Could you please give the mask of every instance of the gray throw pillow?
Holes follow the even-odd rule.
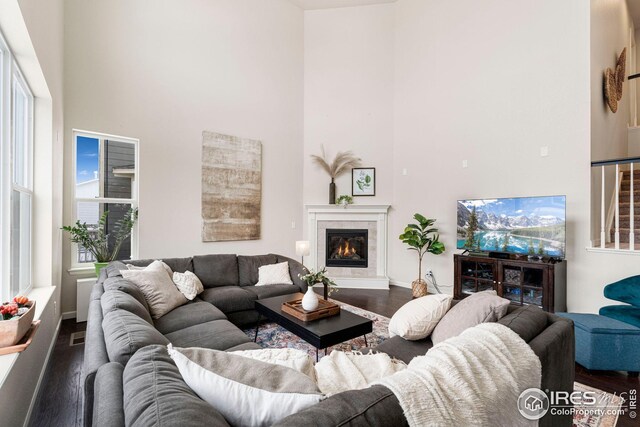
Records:
[[[121,272],[124,278],[132,282],[138,286],[144,295],[153,319],[157,319],[179,306],[184,304],[188,301],[177,288],[169,275],[162,262],[155,261],[143,270],[124,270]]]
[[[487,322],[496,322],[506,314],[510,303],[508,299],[498,297],[496,291],[490,290],[476,293],[467,297],[451,308],[440,321],[431,334],[431,339],[434,345],[458,335],[466,329]]]

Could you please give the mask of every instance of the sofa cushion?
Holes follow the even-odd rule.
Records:
[[[255,285],[259,280],[259,267],[270,264],[275,264],[277,261],[277,257],[272,254],[267,255],[238,256],[239,284],[241,286],[248,286]]]
[[[635,326],[640,328],[640,308],[628,305],[614,305],[602,307],[599,311],[600,315],[609,317]]]
[[[206,288],[221,286],[238,286],[238,264],[236,255],[230,254],[216,254],[214,255],[193,256],[193,260],[194,272],[198,277]]]
[[[199,347],[220,350],[225,350],[251,341],[247,335],[227,320],[215,320],[209,322],[203,323],[178,330],[165,335],[166,339],[176,346],[183,347]]]
[[[103,287],[105,292],[112,291],[121,291],[130,295],[134,297],[137,301],[141,303],[146,310],[149,311],[149,308],[145,297],[140,288],[130,281],[119,276],[106,279],[103,283]]]
[[[424,355],[434,346],[430,338],[426,338],[422,340],[409,341],[399,336],[395,336],[388,339],[383,342],[374,349],[376,351],[383,352],[408,364],[414,357]]]
[[[254,302],[258,297],[253,293],[244,288],[236,286],[224,286],[207,289],[199,296],[205,301],[214,305],[225,313],[252,309],[256,306]]]
[[[173,282],[171,277],[165,269],[162,262],[156,261],[143,270],[126,270],[122,271],[123,277],[131,281],[140,288],[146,299],[152,317],[156,319],[164,315],[177,307],[186,303],[187,299],[177,288]]]
[[[299,293],[300,289],[296,285],[282,284],[273,284],[275,285],[259,286],[255,286],[245,287],[245,289],[255,295],[256,295],[257,299],[261,299],[278,296],[290,294]]]
[[[378,385],[362,390],[348,391],[331,396],[318,404],[285,418],[273,426],[288,427],[326,425],[348,427],[388,426],[401,427],[408,426],[401,407],[393,392],[384,386]]]
[[[162,334],[166,334],[195,325],[215,320],[226,319],[226,316],[218,309],[210,303],[199,301],[201,302],[190,302],[171,311],[153,322],[155,326]]]
[[[178,272],[193,271],[193,262],[191,257],[187,257],[185,258],[163,258],[162,261],[170,267],[173,272]],[[142,260],[131,260],[126,263],[132,265],[141,267],[145,267],[152,263],[155,259],[146,259]]]
[[[435,345],[447,339],[458,335],[468,328],[487,322],[495,322],[504,316],[507,312],[510,302],[508,299],[502,298],[497,295],[496,291],[490,290],[476,293],[467,297],[451,308],[440,321],[431,334],[431,340]]]
[[[120,261],[113,261],[103,268],[106,272],[108,278],[116,277],[120,277],[121,275],[121,271],[127,269],[126,265]]]
[[[525,342],[529,342],[538,335],[546,328],[548,320],[548,315],[540,308],[532,305],[519,307],[499,320],[498,322],[508,327],[519,335]]]
[[[120,363],[111,362],[101,366],[98,370],[95,378],[94,395],[95,406],[93,409],[93,416],[92,427],[119,427],[125,425],[123,403],[123,389],[122,385],[124,368]]]
[[[107,351],[110,361],[120,363],[124,366],[138,349],[154,344],[166,345],[170,341],[165,337],[149,323],[132,313],[122,310],[117,310],[107,313],[104,317],[102,324]]]
[[[123,375],[124,405],[125,425],[130,426],[139,426],[144,427],[153,425],[176,426],[229,426],[223,416],[212,407],[197,396],[183,380],[178,369],[168,354],[165,346],[149,346],[137,352],[125,368]]]
[[[256,343],[252,341],[250,342],[241,344],[230,348],[226,350],[230,352],[235,351],[256,350],[262,349],[262,347]]]
[[[304,374],[287,367],[264,362],[222,351],[197,348],[179,348],[170,346],[169,353],[176,364],[185,382],[203,399],[219,411],[232,425],[243,426],[269,426],[289,415],[305,409],[320,402],[324,398],[313,379]]]
[[[112,311],[118,310],[118,309],[130,312],[141,318],[151,324],[153,323],[151,316],[146,308],[136,299],[133,296],[118,290],[111,290],[104,293],[101,298],[101,304],[103,316]]]

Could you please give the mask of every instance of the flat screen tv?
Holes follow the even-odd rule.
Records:
[[[566,208],[566,196],[544,196],[542,197],[527,197],[488,199],[458,200],[457,205],[457,248],[473,251],[480,251],[510,253],[544,257],[565,258]]]

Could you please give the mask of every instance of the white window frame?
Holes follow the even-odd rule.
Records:
[[[28,294],[33,287],[32,279],[33,275],[32,263],[33,253],[33,217],[34,195],[33,191],[34,127],[35,97],[17,64],[4,38],[0,32],[0,180],[0,236],[8,236],[9,238],[0,239],[0,298],[4,302],[15,295],[10,295],[11,285],[11,258],[12,220],[12,195],[14,190],[29,195],[31,199],[29,218],[30,250],[26,258],[28,277],[20,284],[19,293]],[[23,168],[26,169],[26,186],[16,185],[13,174],[14,169],[13,160],[14,139],[13,118],[14,99],[13,90],[15,85],[19,86],[28,98],[27,125],[28,138]]]
[[[72,182],[72,223],[75,224],[77,220],[77,206],[78,202],[90,202],[120,204],[129,204],[134,210],[139,207],[138,199],[139,177],[139,140],[135,138],[126,137],[91,131],[73,129],[72,136],[73,140],[72,147],[72,171],[73,175]],[[128,199],[99,197],[93,198],[76,198],[76,191],[77,163],[77,137],[84,137],[98,139],[100,140],[100,152],[102,152],[102,141],[105,140],[129,143],[134,145],[134,174],[132,180],[132,198]],[[72,260],[71,267],[72,270],[93,269],[93,262],[88,262],[82,263],[78,262],[78,245],[72,242],[71,253]],[[134,259],[138,258],[138,221],[136,221],[132,230],[131,237],[131,258]],[[101,167],[102,158],[99,158],[99,166]]]

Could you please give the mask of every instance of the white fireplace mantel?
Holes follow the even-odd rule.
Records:
[[[345,207],[338,205],[306,205],[308,226],[307,228],[310,245],[310,254],[306,262],[308,267],[315,270],[324,265],[324,257],[318,250],[320,239],[325,239],[325,235],[319,234],[318,222],[346,222],[357,221],[376,222],[376,270],[374,275],[365,276],[357,275],[346,275],[338,277],[332,277],[339,286],[348,288],[388,289],[389,283],[387,271],[388,211],[391,205],[349,205]]]

